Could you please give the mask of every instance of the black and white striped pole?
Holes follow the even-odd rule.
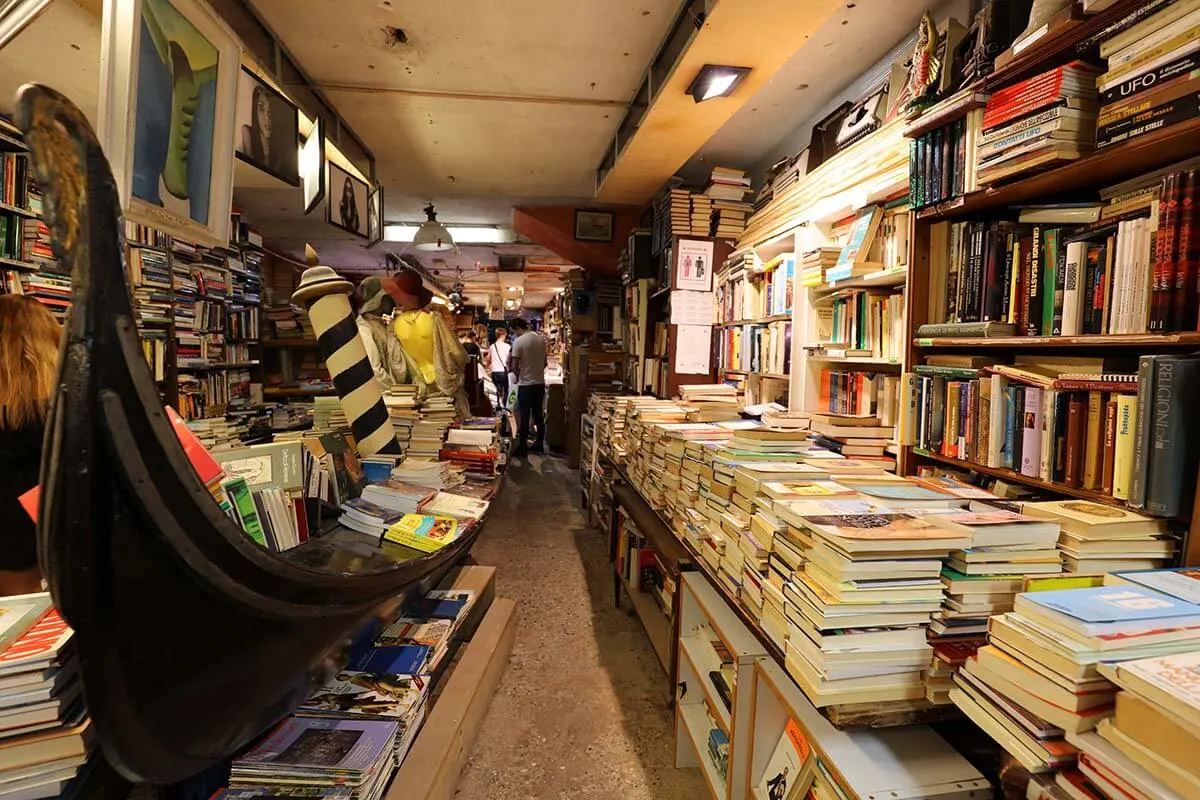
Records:
[[[306,244],[306,258],[309,266],[291,300],[307,310],[345,414],[362,455],[402,455],[403,451],[395,437],[394,429],[382,397],[382,392],[369,362],[349,300],[353,285],[329,267],[318,265],[317,253]]]

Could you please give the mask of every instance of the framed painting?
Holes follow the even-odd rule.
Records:
[[[364,238],[368,238],[368,197],[370,189],[369,184],[336,164],[329,162],[326,195],[327,222],[348,232]]]
[[[384,189],[380,183],[369,193],[367,218],[368,230],[368,248],[382,241],[384,237]]]
[[[99,135],[113,169],[126,217],[197,243],[219,245],[227,243],[231,204],[235,114],[240,66],[240,47],[233,33],[203,0],[104,0],[103,12]]]
[[[243,65],[240,75],[235,120],[237,158],[293,186],[300,186],[299,163],[299,109],[289,99]]]
[[[326,190],[326,161],[324,145],[324,122],[318,117],[314,123],[307,138],[301,146],[299,152],[299,173],[303,196],[305,214],[311,213],[324,198]]]
[[[613,241],[614,215],[611,211],[576,210],[574,221],[574,238],[578,241],[609,242]]]

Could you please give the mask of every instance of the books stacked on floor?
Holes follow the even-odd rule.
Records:
[[[850,459],[871,461],[882,469],[895,469],[895,459],[886,453],[888,442],[896,436],[894,417],[891,411],[897,395],[895,388],[900,384],[895,376],[878,375],[871,378],[862,373],[848,373],[853,378],[844,380],[831,375],[830,380],[838,380],[850,390],[844,394],[851,399],[846,402],[831,400],[830,405],[846,409],[848,413],[810,413],[810,430],[813,436],[813,443],[819,447]]]
[[[416,486],[437,489],[448,488],[463,483],[463,470],[454,466],[450,462],[410,456],[394,468],[392,475],[395,480]]]
[[[926,516],[885,509],[864,500],[828,500],[791,501],[774,505],[779,516],[797,527],[811,543],[804,552],[803,572],[784,585],[785,598],[791,603],[784,611],[791,624],[786,645],[785,667],[816,706],[862,702],[884,702],[925,697],[924,673],[932,655],[925,635],[932,614],[942,608],[941,562],[953,551],[970,547],[971,537],[936,526]]]
[[[1099,148],[1136,139],[1146,134],[1193,120],[1196,115],[1195,98],[1197,93],[1195,31],[1198,24],[1195,6],[1186,2],[1164,4],[1156,13],[1100,42],[1100,54],[1107,62],[1108,70],[1097,77],[1100,107],[1096,133]]]
[[[982,119],[982,136],[977,151],[977,180],[980,185],[987,185],[1031,171],[1078,158],[1091,152],[1095,146],[1096,88],[1098,69],[1081,61],[1073,62],[996,91],[989,98]],[[1053,113],[1044,126],[1028,127],[1023,120],[1041,112]],[[1065,126],[1054,124],[1066,119],[1073,120]]]
[[[1079,765],[1079,769],[1111,768],[1126,760],[1105,757],[1114,709],[1115,686],[1105,675],[1112,663],[1200,650],[1200,606],[1142,585],[1130,584],[1018,594],[1012,612],[991,618],[987,644],[956,674],[950,699],[1032,773],[1047,773]],[[1131,796],[1166,796],[1140,793]]]
[[[680,385],[681,404],[689,407],[688,422],[715,422],[739,419],[739,395],[735,387],[725,384]]]
[[[271,338],[291,340],[315,340],[315,332],[312,328],[307,314],[301,307],[288,303],[277,303],[263,309],[263,315],[270,328]]]
[[[0,777],[5,795],[30,799],[58,797],[85,764],[95,742],[84,705],[78,665],[71,647],[72,632],[52,605],[48,592],[6,597],[0,619],[3,632],[0,641]]]
[[[836,247],[822,247],[802,253],[800,264],[800,274],[801,286],[808,287],[814,287],[819,286],[826,282],[826,272],[837,264],[841,249]]]
[[[400,727],[399,722],[382,719],[347,719],[293,716],[284,720],[252,749],[233,761],[230,774],[230,788],[272,787],[285,792],[308,790],[318,797],[320,790],[332,787],[346,787],[352,800],[376,800],[381,797],[393,770]]]
[[[759,419],[766,428],[788,428],[800,430],[809,430],[811,423],[811,417],[807,412],[787,410],[781,407],[764,409]]]
[[[1015,596],[1021,589],[1024,576],[1061,574],[1062,566],[1058,549],[1059,525],[1040,516],[1024,515],[1002,510],[979,510],[929,516],[931,523],[971,538],[969,547],[952,552],[941,577],[945,592],[943,608],[934,614],[929,632],[937,637],[966,639],[980,638],[986,633],[988,617],[1011,610]]]
[[[1170,537],[1164,520],[1144,516],[1128,510],[1081,500],[1029,502],[1023,504],[1024,514],[1052,521],[1062,527],[1058,544],[1067,571],[1090,574],[1159,568],[1170,562],[1175,550],[1175,540]]]
[[[318,431],[345,430],[349,428],[349,424],[339,398],[335,397],[315,397],[314,401],[313,420],[313,429]]]
[[[193,432],[206,449],[211,451],[228,449],[241,446],[237,424],[223,416],[198,419],[190,419],[187,424],[188,428]]]

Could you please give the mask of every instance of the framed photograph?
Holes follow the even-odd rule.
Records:
[[[114,173],[126,217],[193,242],[216,245],[227,244],[230,219],[237,93],[240,70],[240,47],[234,34],[206,3],[195,0],[104,0],[98,132]]]
[[[382,184],[374,187],[368,197],[368,209],[367,216],[368,237],[367,247],[373,246],[383,240],[384,236],[384,192]]]
[[[364,238],[368,238],[368,197],[370,188],[368,184],[334,163],[328,162],[328,178],[326,196],[327,222],[348,232]]]
[[[298,106],[243,65],[240,76],[235,121],[237,158],[293,186],[300,186],[299,162]]]
[[[575,210],[574,223],[574,238],[579,241],[610,242],[614,239],[614,212],[604,211]]]
[[[676,247],[674,280],[672,289],[702,292],[711,292],[713,285],[715,244],[711,241],[680,239]]]
[[[310,214],[324,198],[326,190],[326,162],[324,144],[324,122],[317,118],[307,138],[301,146],[299,152],[299,174],[304,203],[304,214]]]

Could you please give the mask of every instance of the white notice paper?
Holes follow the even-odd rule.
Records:
[[[670,292],[670,323],[681,325],[703,325],[710,326],[714,323],[715,313],[715,292],[677,291]]]
[[[710,374],[712,344],[711,335],[712,325],[679,325],[676,330],[675,358],[673,366],[677,374]]]
[[[674,289],[710,292],[713,286],[714,260],[714,243],[710,241],[680,239],[677,244]]]

